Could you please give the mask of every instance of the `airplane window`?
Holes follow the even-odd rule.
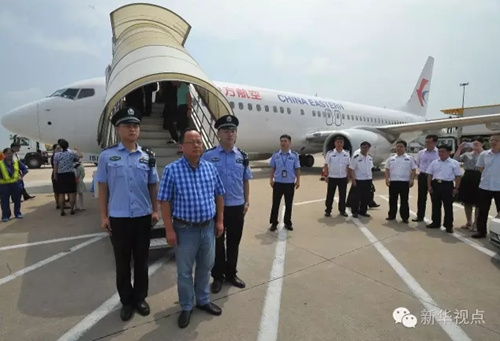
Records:
[[[291,110],[288,106],[287,111],[288,112],[286,113],[291,114]]]
[[[233,101],[230,102],[230,106],[233,110],[235,107],[235,105]]]
[[[347,115],[347,120],[350,120],[350,115]]]
[[[265,105],[265,111],[268,112],[269,112],[269,106],[267,105]]]
[[[284,108],[282,107],[280,107],[280,112],[283,113],[284,113]]]
[[[252,104],[250,103],[248,103],[248,109],[251,110],[252,110]]]
[[[30,144],[30,140],[28,138],[20,137],[22,138],[18,138],[16,142],[20,144],[22,146],[29,146]]]
[[[342,118],[344,121],[345,117],[345,114],[342,114]]]
[[[56,91],[51,95],[48,97],[60,97],[70,99],[75,99],[79,89],[71,88],[67,89],[61,89]]]
[[[257,111],[261,111],[261,107],[260,104],[257,104],[256,107]]]
[[[276,106],[273,106],[273,110],[276,114],[278,111]]]
[[[243,103],[239,102],[238,105],[239,109],[242,110],[244,109],[244,107]]]
[[[306,114],[305,113],[303,109],[300,110],[301,114],[302,115]]]
[[[90,88],[84,88],[83,90],[82,88],[78,94],[77,99],[79,99],[91,97],[95,95],[95,90]]]
[[[315,117],[316,116],[316,112],[314,111],[312,111],[312,115]]]

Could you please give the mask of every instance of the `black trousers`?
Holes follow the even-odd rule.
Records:
[[[477,230],[479,234],[486,235],[487,233],[487,226],[488,216],[491,206],[491,202],[494,198],[495,203],[500,202],[500,191],[491,191],[479,189],[479,213],[477,221]],[[497,204],[497,211],[499,207]]]
[[[224,206],[224,231],[223,235],[216,239],[215,263],[211,273],[213,278],[218,280],[235,278],[237,271],[237,266],[239,250],[239,247],[243,232],[244,220],[244,205],[237,206]]]
[[[272,207],[270,217],[270,223],[274,225],[278,225],[278,213],[281,200],[282,196],[284,196],[285,202],[285,207],[284,224],[287,226],[292,226],[292,219],[291,221],[293,201],[295,189],[295,183],[286,183],[274,182],[273,188]]]
[[[410,215],[409,208],[409,181],[390,181],[389,188],[389,207],[388,218],[396,219],[398,198],[400,199],[400,215],[403,220],[408,220]]]
[[[339,195],[338,208],[339,212],[345,212],[346,208],[346,202],[347,182],[347,178],[334,178],[328,177],[327,193],[325,205],[326,206],[325,213],[331,213],[336,190],[337,186],[339,190]]]
[[[172,139],[178,142],[179,140],[179,135],[174,125],[177,119],[177,108],[170,103],[166,102],[164,107],[163,114],[163,129],[168,130],[170,134]]]
[[[452,228],[454,219],[453,212],[453,181],[443,181],[441,182],[434,180],[430,183],[433,191],[432,196],[432,224],[441,226],[441,205],[443,206],[444,212],[444,217],[443,226],[446,228]]]
[[[353,199],[351,209],[352,214],[366,214],[369,204],[372,199],[371,192],[372,184],[372,180],[356,180],[357,186],[354,187],[353,192]]]
[[[428,191],[427,178],[427,174],[425,173],[419,173],[417,180],[418,182],[418,187],[417,210],[417,219],[423,219],[425,216]],[[432,195],[431,193],[431,201],[432,199],[433,193]]]
[[[112,231],[111,240],[114,252],[116,267],[116,284],[122,305],[132,305],[143,300],[147,297],[149,280],[148,273],[148,262],[151,231],[151,215],[135,218],[109,218]],[[133,257],[134,263],[134,287],[132,287],[131,280],[131,261]]]
[[[190,123],[189,124],[189,119],[187,115],[188,110],[188,106],[185,104],[181,105],[178,105],[177,110],[177,128],[182,135],[183,131],[189,127]]]

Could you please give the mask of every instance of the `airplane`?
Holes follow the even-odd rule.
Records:
[[[279,136],[285,133],[291,135],[293,148],[300,156],[301,166],[312,167],[315,161],[312,154],[324,153],[334,148],[335,136],[343,136],[345,140],[345,148],[352,153],[359,148],[361,141],[368,141],[372,145],[370,153],[377,168],[391,155],[391,148],[398,139],[404,139],[409,142],[426,132],[436,133],[446,127],[456,127],[477,124],[489,124],[496,128],[500,119],[500,114],[451,119],[443,119],[426,121],[427,105],[429,98],[434,58],[429,56],[410,96],[406,103],[398,109],[389,109],[319,97],[245,85],[221,82],[213,82],[230,104],[234,114],[240,121],[237,146],[250,154],[252,160],[265,160],[278,149]],[[0,122],[8,130],[35,140],[51,144],[63,137],[79,148],[84,155],[86,161],[96,160],[101,150],[96,138],[101,114],[105,105],[106,89],[106,77],[100,77],[80,81],[60,88],[49,96],[18,107],[5,114]]]

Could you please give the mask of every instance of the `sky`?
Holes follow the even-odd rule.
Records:
[[[462,103],[462,81],[471,83],[466,89],[465,106],[500,104],[500,65],[499,61],[500,0],[308,0],[198,1],[192,0],[148,1],[166,7],[180,15],[193,26],[186,47],[212,80],[238,83],[320,96],[336,100],[342,100],[397,109],[408,100],[428,56],[436,58],[428,103],[428,118],[443,118],[442,109],[460,107]],[[105,68],[111,61],[111,33],[109,15],[111,11],[132,1],[110,0],[44,0],[0,0],[0,39],[2,46],[0,57],[0,115],[19,105],[48,95],[67,84],[83,79],[103,76]],[[9,132],[0,127],[0,144],[7,144]]]

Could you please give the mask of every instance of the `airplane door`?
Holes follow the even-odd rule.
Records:
[[[334,110],[334,122],[336,126],[341,126],[342,124],[343,119],[342,118],[342,113],[338,110]]]
[[[334,123],[334,119],[332,111],[329,109],[325,109],[325,111],[323,113],[324,118],[327,125],[330,126]]]

